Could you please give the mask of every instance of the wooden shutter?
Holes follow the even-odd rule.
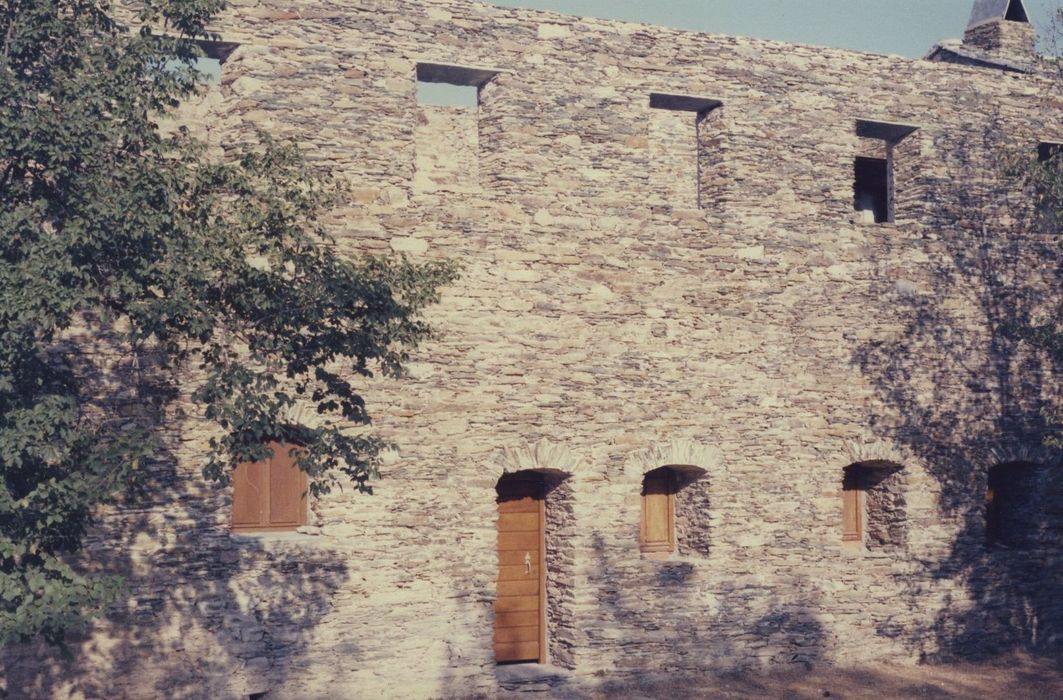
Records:
[[[647,473],[644,479],[642,499],[642,514],[640,543],[641,551],[647,553],[675,551],[674,507],[675,475],[672,470],[666,468]]]
[[[268,524],[269,466],[267,462],[241,463],[234,472],[232,479],[233,484],[232,529],[258,529]]]
[[[292,530],[306,523],[306,500],[307,482],[306,475],[296,465],[296,447],[275,442],[270,444],[273,454],[272,458],[258,462],[240,464],[233,473],[232,530],[237,531]]]
[[[856,468],[849,468],[844,471],[843,486],[843,542],[854,542],[859,543],[863,541],[863,524],[862,503],[859,472]]]
[[[272,443],[273,456],[270,462],[270,478],[269,527],[273,529],[292,529],[305,524],[306,508],[306,475],[297,466],[298,447],[279,443]]]

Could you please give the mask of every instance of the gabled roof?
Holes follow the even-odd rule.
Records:
[[[987,22],[1001,20],[1006,20],[1030,23],[1029,15],[1022,0],[976,0],[968,26],[968,29]]]

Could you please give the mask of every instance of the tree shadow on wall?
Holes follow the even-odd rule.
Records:
[[[256,696],[282,684],[312,641],[315,627],[332,609],[334,597],[348,577],[344,559],[307,536],[304,541],[283,542],[229,535],[229,490],[201,479],[196,453],[177,454],[188,437],[174,427],[181,422],[171,384],[163,369],[144,367],[143,358],[138,368],[120,367],[87,378],[86,393],[107,398],[109,412],[154,429],[164,447],[152,462],[143,466],[140,492],[125,494],[118,505],[104,510],[72,561],[82,570],[125,577],[129,593],[110,607],[86,634],[68,639],[72,660],[42,643],[7,647],[0,654],[8,697],[153,697],[184,698]],[[359,649],[353,647],[335,651],[356,665]]]
[[[695,678],[709,674],[739,674],[788,667],[805,671],[823,658],[827,637],[818,615],[821,608],[816,587],[796,574],[786,591],[773,590],[756,576],[735,573],[722,580],[713,579],[711,563],[706,559],[655,561],[642,559],[636,548],[619,546],[598,532],[593,534],[594,586],[601,591],[599,619],[594,622],[602,628],[589,642],[623,657],[624,666],[616,669],[616,676],[600,683],[595,690],[608,698],[658,693],[664,680],[671,698],[706,697],[704,684],[676,684],[676,678]]]
[[[1034,454],[1046,470],[1046,503],[1059,503],[1060,476],[1055,458],[1045,458],[1044,439],[1057,429],[1044,415],[1054,405],[1056,368],[1049,359],[1018,339],[1017,328],[1044,318],[1059,297],[1061,256],[1057,241],[1038,233],[1032,195],[1016,176],[1008,175],[1002,155],[1030,145],[1010,140],[1004,119],[994,119],[958,153],[949,152],[937,177],[925,176],[921,215],[929,223],[922,229],[898,229],[909,236],[907,243],[885,243],[874,296],[883,300],[878,321],[893,333],[859,348],[853,359],[874,389],[871,430],[905,445],[927,470],[939,489],[938,512],[957,533],[942,553],[923,563],[925,583],[912,581],[911,601],[927,600],[927,588],[949,580],[962,585],[963,592],[947,593],[939,612],[904,636],[924,658],[970,657],[1062,642],[1063,580],[1057,539],[1019,552],[986,544],[987,469],[1010,455]],[[1024,513],[1040,531],[1058,530],[1060,514],[1049,506]],[[902,261],[920,247],[928,254],[921,265],[906,270]]]

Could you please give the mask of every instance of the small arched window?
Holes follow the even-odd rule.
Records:
[[[845,467],[843,478],[842,521],[842,543],[847,548],[857,550],[870,550],[903,547],[907,541],[906,502],[904,493],[905,483],[903,470],[895,464],[884,462],[864,462]]]
[[[260,461],[239,464],[233,474],[232,531],[237,532],[274,531],[290,531],[306,524],[307,506],[307,476],[297,465],[299,446],[271,441],[272,456]]]
[[[646,473],[643,480],[640,537],[640,548],[642,552],[651,554],[672,553],[676,551],[675,510],[675,496],[677,488],[677,475],[674,469],[666,467]]]

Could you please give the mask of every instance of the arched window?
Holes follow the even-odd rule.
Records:
[[[842,541],[845,548],[857,550],[871,550],[903,547],[907,541],[906,502],[904,492],[904,472],[898,465],[885,462],[866,462],[845,467],[842,486]]]
[[[307,504],[307,476],[297,465],[299,447],[279,442],[271,442],[272,456],[261,461],[239,464],[233,474],[232,531],[237,532],[276,531],[294,530],[306,524]]]
[[[677,475],[673,469],[666,467],[646,473],[643,481],[640,538],[640,548],[643,553],[673,553],[676,549],[675,516],[675,497],[677,486]]]
[[[1038,469],[1036,465],[1023,462],[1014,462],[993,466],[988,473],[986,496],[986,535],[988,543],[1014,547],[1034,545],[1038,537],[1040,509],[1039,504]]]

